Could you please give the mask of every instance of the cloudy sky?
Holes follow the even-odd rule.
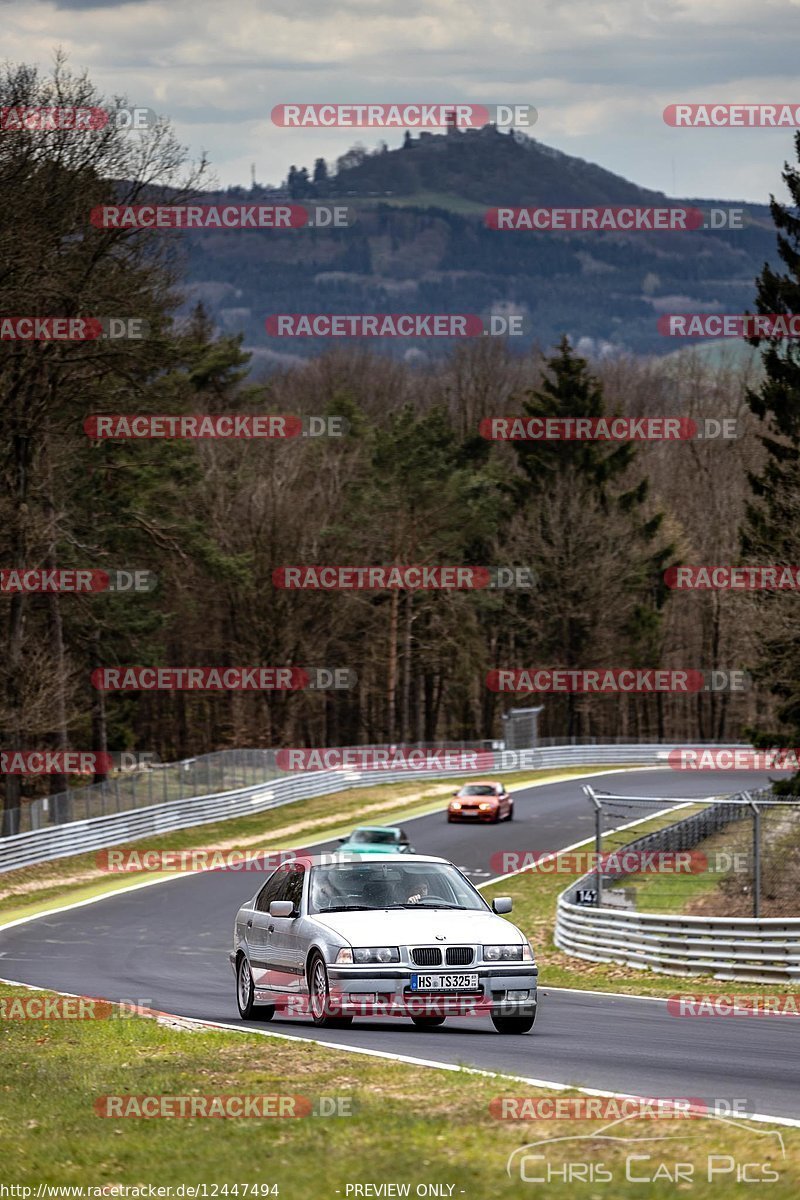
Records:
[[[317,155],[332,161],[358,140],[371,148],[383,137],[394,146],[402,135],[368,130],[290,130],[273,127],[269,113],[278,102],[419,101],[532,104],[539,112],[535,138],[671,195],[765,201],[771,191],[782,193],[780,170],[785,159],[793,157],[792,132],[784,129],[672,129],[664,124],[661,111],[670,103],[800,102],[797,68],[800,0],[504,0],[340,0],[336,3],[303,0],[171,0],[0,0],[3,58],[49,67],[56,47],[65,49],[71,69],[85,68],[104,95],[124,92],[130,101],[168,115],[193,158],[206,151],[222,184],[249,184],[251,162],[261,183],[279,183],[291,163],[311,167]]]

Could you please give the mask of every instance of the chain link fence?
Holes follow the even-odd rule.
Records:
[[[683,801],[656,818],[657,828],[648,823],[648,834],[631,839],[630,823],[644,819],[665,800],[611,795],[586,786],[583,790],[593,806],[595,818],[595,856],[592,864],[600,867],[579,880],[572,897],[574,902],[599,907],[614,907],[642,913],[660,913],[702,917],[789,917],[800,915],[800,799],[776,796],[769,790]]]

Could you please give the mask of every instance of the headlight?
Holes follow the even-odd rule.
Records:
[[[460,810],[462,806],[460,802],[455,800],[451,802],[450,807],[455,810]]]
[[[489,945],[483,947],[483,951],[484,961],[521,961],[525,960],[532,961],[532,956],[529,946],[525,945],[516,944],[514,945]],[[527,949],[528,954],[522,953]]]
[[[353,964],[353,952],[350,947],[340,949],[335,960],[335,964]]]
[[[483,802],[478,805],[480,810],[490,810],[494,807],[492,803],[488,802]]]
[[[357,964],[373,964],[382,963],[399,962],[400,956],[398,947],[372,947],[370,948],[354,948],[353,953],[354,958],[353,961]]]

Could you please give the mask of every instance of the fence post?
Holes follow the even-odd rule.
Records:
[[[597,870],[595,875],[596,885],[596,906],[600,907],[602,903],[602,869],[601,865],[602,845],[602,806],[591,786],[585,785],[582,789],[595,808],[595,847],[597,855]]]
[[[744,795],[753,812],[753,918],[760,918],[761,867],[761,812],[749,793],[745,791]]]

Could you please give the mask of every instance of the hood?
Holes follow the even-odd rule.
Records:
[[[391,945],[518,944],[525,941],[523,935],[512,923],[493,913],[476,910],[462,910],[434,909],[429,906],[412,909],[359,911],[313,915],[311,918],[340,936],[347,942],[356,947]],[[445,936],[446,941],[436,942],[436,934]]]

